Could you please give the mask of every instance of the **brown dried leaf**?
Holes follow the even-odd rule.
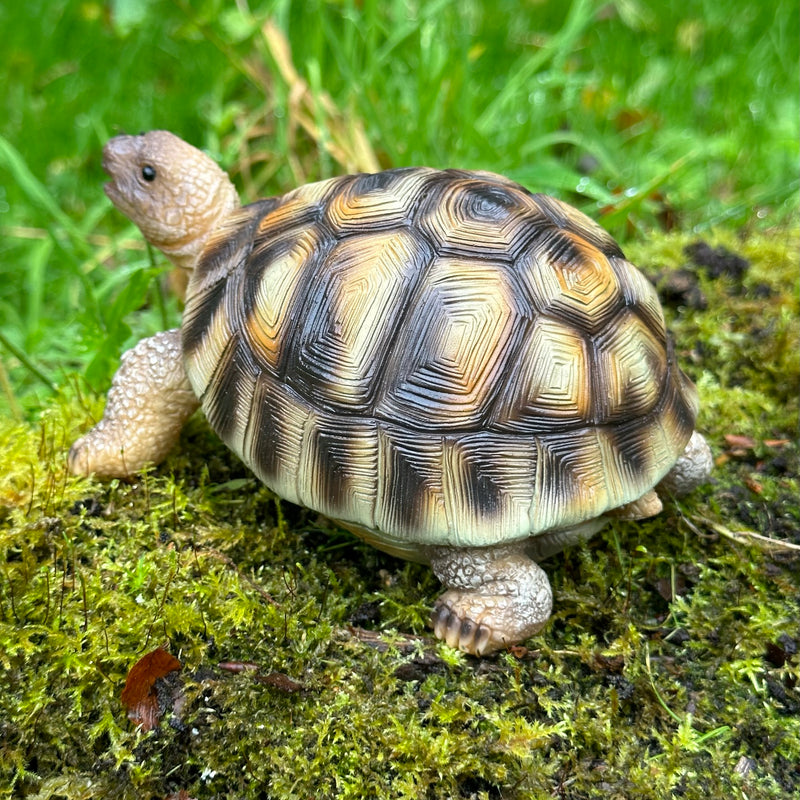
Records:
[[[625,664],[625,658],[621,655],[607,656],[601,653],[594,653],[592,667],[597,671],[604,671],[616,674],[622,674]]]
[[[363,123],[351,115],[344,115],[326,92],[314,93],[300,76],[293,63],[290,45],[285,35],[272,20],[268,18],[262,29],[264,39],[283,79],[289,88],[288,107],[289,117],[300,127],[320,146],[324,147],[333,158],[348,172],[378,172],[381,166],[365,134]],[[318,121],[322,115],[325,119],[328,136],[319,128]]]
[[[749,436],[734,434],[725,434],[724,438],[729,447],[736,449],[753,449],[757,443],[755,439]]]
[[[131,668],[121,695],[121,701],[128,710],[128,718],[145,731],[151,730],[157,726],[162,712],[159,705],[156,682],[167,675],[182,668],[182,663],[160,647],[144,656]]]
[[[285,674],[278,672],[272,672],[267,675],[257,675],[254,680],[271,686],[287,693],[292,693],[300,691],[305,688],[302,683],[297,682]]]
[[[763,485],[759,482],[752,478],[746,477],[744,480],[745,485],[753,492],[759,495],[763,493]]]

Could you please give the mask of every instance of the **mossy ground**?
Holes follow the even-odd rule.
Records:
[[[744,529],[800,546],[798,442],[798,238],[796,229],[764,233],[715,233],[704,238],[743,255],[752,263],[741,278],[693,270],[706,307],[666,306],[683,365],[699,386],[703,409],[699,423],[719,459],[712,483],[642,525],[617,521],[589,543],[546,562],[555,593],[554,617],[543,633],[520,648],[483,659],[468,658],[434,641],[425,620],[439,587],[428,569],[379,554],[315,515],[276,500],[222,447],[199,416],[192,420],[168,462],[133,483],[100,483],[66,475],[67,446],[99,416],[103,400],[68,390],[32,425],[3,422],[0,435],[0,794],[40,798],[161,797],[184,789],[190,797],[282,798],[365,797],[422,798],[787,798],[800,791],[800,560],[790,551],[723,535]],[[143,734],[128,721],[119,697],[127,672],[142,655],[161,644],[181,660],[185,704],[178,717],[168,711],[157,729]],[[689,260],[682,250],[695,236],[658,236],[626,249],[649,274],[670,274]],[[226,661],[253,662],[259,669],[234,674],[217,666]]]

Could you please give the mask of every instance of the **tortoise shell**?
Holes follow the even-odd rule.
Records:
[[[423,545],[486,546],[577,525],[641,497],[669,471],[691,436],[697,411],[695,388],[677,367],[655,290],[602,228],[572,207],[488,173],[410,168],[327,180],[238,209],[212,237],[189,284],[182,334],[187,374],[212,427],[265,484],[281,496],[343,522],[380,547],[410,557]]]

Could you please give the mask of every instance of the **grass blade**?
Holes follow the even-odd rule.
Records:
[[[39,368],[30,360],[26,353],[19,348],[12,342],[0,330],[0,344],[8,350],[25,368],[51,391],[56,392],[57,388],[51,379]]]
[[[0,167],[8,171],[16,185],[20,187],[32,204],[44,211],[65,230],[78,248],[85,256],[89,251],[83,233],[67,214],[63,211],[44,186],[29,168],[22,156],[5,137],[0,136]]]
[[[595,6],[593,0],[576,0],[572,4],[566,20],[562,28],[557,32],[533,55],[524,54],[519,60],[517,66],[510,71],[509,78],[503,89],[478,118],[475,127],[486,135],[494,127],[496,122],[509,111],[508,107],[516,101],[534,75],[541,70],[548,61],[554,61],[556,65],[574,49],[575,41],[594,18]]]

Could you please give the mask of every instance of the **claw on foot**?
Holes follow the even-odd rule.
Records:
[[[492,638],[492,632],[490,628],[467,618],[462,618],[445,602],[441,600],[434,607],[431,618],[431,622],[435,635],[446,642],[450,646],[472,654],[479,656],[498,648],[496,646],[488,649]]]
[[[436,601],[431,620],[435,634],[449,645],[474,655],[484,655],[520,642],[540,631],[548,620],[552,607],[552,592],[546,574],[525,552],[524,543],[484,548],[440,548],[433,553],[431,563],[437,575],[449,589]]]

